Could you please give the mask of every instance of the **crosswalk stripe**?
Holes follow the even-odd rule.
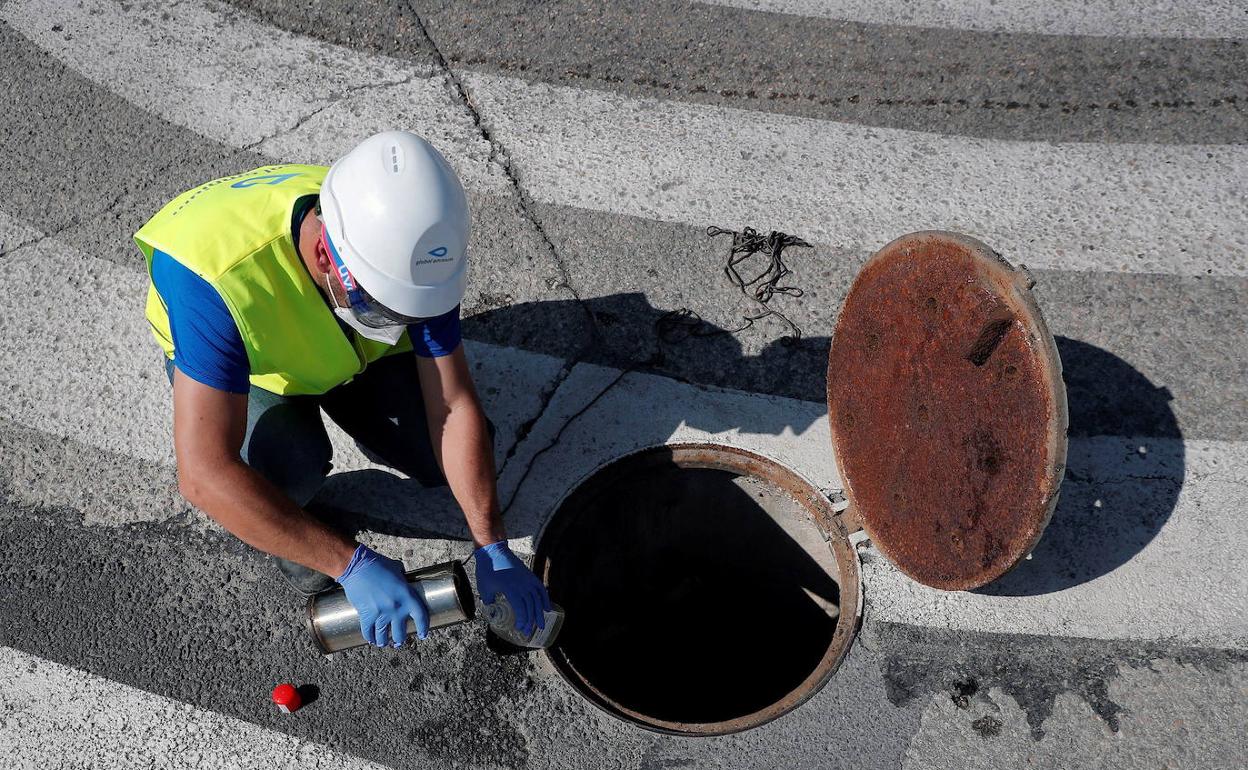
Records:
[[[1228,726],[1243,723],[1244,679],[1248,671],[1240,656],[1227,655],[1227,662],[1209,666],[1193,665],[1190,660],[1151,660],[1145,665],[1116,666],[1113,679],[1097,681],[1105,694],[1104,700],[1079,697],[1070,692],[1047,696],[1042,727],[1033,701],[1006,688],[987,686],[971,697],[941,695],[928,702],[920,724],[902,755],[898,770],[993,770],[1005,766],[1080,768],[1103,767],[1132,767],[1145,752],[1148,766],[1163,768],[1201,768],[1205,770],[1241,770],[1246,759],[1242,731]],[[1045,687],[1044,676],[1031,673],[1027,685]],[[1127,748],[1139,737],[1149,741],[1149,749]],[[1070,660],[1086,659],[1084,653],[1068,650]],[[941,650],[946,655],[958,656],[962,650]],[[1012,649],[1004,654],[1014,659],[1018,654]]]
[[[694,224],[752,221],[837,246],[871,250],[905,232],[926,228],[957,229],[985,240],[1013,259],[1037,268],[1200,275],[1248,276],[1248,262],[1232,257],[1248,245],[1248,217],[1226,216],[1248,197],[1248,146],[1099,145],[998,141],[866,127],[734,109],[631,98],[476,73],[463,74],[490,134],[500,140],[527,191],[538,200],[574,207]],[[359,137],[383,125],[404,125],[424,133],[449,154],[470,185],[501,186],[501,168],[489,160],[484,143],[437,76],[422,77],[423,109],[412,111],[399,99],[363,101],[380,111],[363,114],[346,91],[327,103],[304,103],[298,83],[257,77],[254,62],[231,56],[234,49],[268,48],[267,61],[298,53],[299,77],[312,80],[338,72],[339,47],[279,33],[253,21],[223,19],[199,5],[169,8],[168,34],[156,36],[132,22],[120,6],[102,5],[80,15],[48,0],[6,5],[2,18],[81,73],[156,114],[219,139],[296,159],[329,162]],[[352,53],[358,88],[370,72],[390,82],[404,72],[393,59]],[[171,88],[166,60],[196,62],[182,78],[197,82],[210,72],[220,89]],[[218,108],[222,92],[236,94],[227,123],[202,119]],[[223,44],[203,44],[219,22]],[[49,19],[57,19],[71,36],[50,32]]]
[[[54,237],[45,237],[12,253],[0,278],[0,291],[26,296],[22,303],[0,303],[0,329],[15,339],[41,339],[42,345],[0,347],[0,412],[0,432],[6,432],[4,421],[72,442],[52,452],[56,459],[19,447],[5,456],[31,479],[17,478],[13,498],[32,504],[72,506],[92,525],[115,526],[162,520],[184,511],[186,505],[170,496],[174,463],[170,390],[142,308],[149,283],[140,262],[125,264],[90,257]],[[496,427],[495,449],[498,462],[511,450],[522,428],[540,410],[541,394],[562,368],[562,360],[545,355],[468,341],[465,345],[483,401]],[[336,473],[378,469],[334,422],[327,420]],[[411,513],[411,503],[358,492],[341,507],[355,509],[371,505],[398,519]],[[462,530],[462,517],[442,504],[417,516],[425,525]],[[96,475],[88,489],[74,483],[63,474],[63,461],[70,459],[105,472]],[[142,473],[142,480],[125,478],[112,459],[128,458]],[[73,333],[49,333],[50,319],[60,319]],[[88,457],[78,447],[101,449],[113,457]],[[0,448],[9,441],[29,442],[0,436]],[[495,387],[496,382],[506,380],[508,388]],[[26,227],[27,238],[39,235]]]
[[[42,341],[37,345],[0,345],[0,388],[11,396],[0,400],[0,416],[55,435],[71,436],[87,444],[145,461],[172,464],[171,400],[160,389],[167,388],[159,363],[160,352],[152,340],[143,312],[146,283],[140,270],[88,257],[51,237],[23,248],[7,259],[0,286],[26,297],[22,303],[0,303],[0,325],[7,338]],[[50,322],[58,327],[50,334]]]
[[[0,755],[11,770],[76,767],[128,767],[147,766],[167,768],[298,768],[302,770],[363,770],[382,766],[332,750],[326,746],[148,692],[7,647],[0,647]]]
[[[534,85],[472,73],[464,75],[475,98],[490,119],[489,129],[513,150],[511,160],[526,187],[539,198],[593,210],[620,211],[658,219],[667,209],[688,212],[694,204],[649,202],[625,177],[640,170],[607,168],[626,155],[655,158],[664,174],[697,171],[700,156],[714,157],[714,149],[702,134],[723,135],[726,127],[713,122],[728,111],[717,108],[698,108]],[[144,397],[154,393],[154,383],[137,378],[117,388],[87,380],[67,369],[73,360],[100,346],[124,358],[147,352],[146,330],[137,312],[143,282],[134,280],[139,271],[96,261],[82,271],[83,255],[59,252],[55,239],[18,250],[6,279],[33,285],[54,284],[38,300],[48,313],[65,306],[89,316],[125,319],[115,336],[116,351],[88,336],[57,341],[38,368],[6,367],[10,381],[3,383],[22,395],[1,416],[55,435],[68,436],[133,457],[168,462],[168,443],[157,430],[167,427],[167,399]],[[764,122],[747,123],[734,140],[745,146],[780,126],[789,128],[799,141],[788,144],[805,152],[808,165],[827,129],[860,130],[824,122],[746,114],[738,118]],[[1038,170],[1053,146],[967,140],[982,154],[1010,147]],[[1222,467],[1234,467],[1238,444],[1226,443],[1173,442],[1185,453],[1211,452],[1223,455]],[[1195,148],[1103,148],[1069,145],[1058,149],[1084,152],[1084,160],[1093,163],[1101,152],[1191,153]],[[725,186],[715,168],[685,184],[724,199]],[[572,148],[535,145],[528,132],[541,122]],[[14,307],[5,309],[4,325],[28,334],[36,331]],[[40,278],[68,273],[75,264],[82,275],[64,287]],[[578,190],[599,188],[609,193],[600,200],[566,200]],[[151,370],[146,361],[117,360],[117,367],[131,373]],[[757,151],[783,163],[787,149],[774,142]],[[50,382],[76,382],[81,391],[52,394]],[[731,201],[720,201],[705,212],[708,217],[731,212]],[[868,146],[875,136],[902,133],[860,129]],[[572,157],[589,139],[597,142],[585,156]],[[46,386],[28,380],[31,371],[43,371]],[[809,174],[793,185],[819,188]],[[662,135],[678,128],[676,140],[665,144]],[[569,181],[580,170],[591,183]],[[638,118],[633,125],[619,119],[620,113]],[[329,145],[312,141],[313,152],[323,151]],[[803,204],[790,198],[781,202],[797,209]],[[1109,212],[1110,221],[1121,222],[1120,212]],[[572,120],[554,114],[567,107]],[[754,200],[753,206],[767,210],[766,201]],[[533,111],[531,117],[522,115],[521,103]],[[1237,148],[1205,148],[1231,154]],[[940,137],[926,137],[934,143],[953,141]],[[997,163],[1019,162],[1007,155]],[[1175,526],[1187,519],[1175,513]],[[790,167],[800,176],[802,163]],[[851,141],[843,152],[854,152]],[[1183,205],[1193,205],[1189,195]]]
[[[573,208],[573,215],[606,212],[697,225],[722,218],[782,226],[860,254],[901,232],[892,226],[922,215],[971,231],[1029,265],[1056,270],[1244,277],[1245,224],[1208,236],[1201,228],[1227,221],[1226,208],[1243,206],[1245,154],[1240,147],[1125,147],[970,140],[619,97],[464,72],[470,94],[491,136],[511,152],[502,158],[536,200]],[[912,584],[870,550],[864,564],[870,621],[956,631],[1145,640],[1248,650],[1248,621],[1239,610],[1248,587],[1238,563],[1248,532],[1231,512],[1248,505],[1248,442],[1080,435],[1072,439],[1066,520],[1037,550],[1038,570],[1060,582],[1125,541],[1117,528],[1129,515],[1161,522],[1139,551],[1110,573],[1038,596],[940,595]],[[330,161],[370,131],[402,125],[423,132],[445,151],[473,191],[512,196],[503,168],[442,75],[427,67],[316,43],[196,5],[170,7],[166,20],[139,30],[134,10],[85,2],[95,17],[61,41],[50,0],[0,2],[0,19],[26,21],[24,32],[73,68],[152,113],[222,142],[285,160]],[[0,351],[0,445],[20,441],[11,425],[54,438],[40,463],[55,462],[70,444],[115,451],[117,468],[169,469],[167,394],[141,314],[142,269],[87,257],[0,210],[0,290],[28,289],[20,306],[0,310],[2,335],[49,342],[45,350]],[[0,645],[0,756],[19,768],[145,764],[178,767],[378,767],[282,731],[321,735],[293,722],[258,717],[244,694],[225,707],[255,725]],[[831,484],[827,459],[823,405],[706,389],[635,372],[597,409],[607,431],[589,414],[543,462],[563,466],[529,486],[553,495],[633,429],[666,425],[659,414],[620,428],[618,419],[646,395],[685,438],[700,433],[696,426],[756,409],[790,421],[772,434],[733,428],[709,433],[729,445],[785,447],[798,469]],[[453,720],[400,709],[329,729],[334,744],[376,759],[374,744],[398,749],[384,761],[415,762],[421,736],[460,728]],[[25,628],[5,642],[82,667],[110,659],[103,673],[138,684],[97,642],[130,642],[144,655],[146,625],[123,626],[115,639],[81,633],[61,648]],[[522,461],[589,385],[618,373],[581,364],[555,399],[516,460]],[[528,759],[531,716],[513,742],[498,739],[508,713],[532,711],[506,695],[489,726],[487,743]],[[166,550],[136,549],[117,585],[132,590],[135,566],[172,565],[184,544],[150,529]],[[523,351],[503,351],[517,371],[537,372],[510,384],[522,390],[549,376],[558,363]],[[863,197],[872,203],[832,214],[801,196],[804,186],[814,195]],[[71,522],[80,543],[130,543],[125,529],[101,530]],[[38,505],[79,506],[84,491],[45,483]],[[160,571],[167,586],[193,575],[210,587],[189,602],[212,596],[216,568]],[[17,587],[52,586],[58,550],[39,550],[39,579]],[[399,666],[369,668],[349,659],[341,689]],[[60,620],[75,611],[68,602],[35,602],[38,616]],[[976,186],[978,179],[1016,174],[1023,192]],[[748,187],[773,164],[789,177],[772,189]],[[241,636],[283,621],[273,612],[233,627]],[[350,60],[337,80],[314,80],[339,52]],[[191,70],[150,57],[184,54],[194,48]],[[112,56],[138,63],[110,84]],[[281,77],[258,76],[273,55],[286,64]],[[154,690],[184,697],[170,678],[156,676]],[[98,49],[90,38],[101,19],[112,37]],[[551,147],[532,132],[551,131],[571,147]],[[141,520],[119,516],[85,523],[111,527]],[[912,191],[938,189],[946,200],[915,200]],[[919,765],[933,750],[927,742],[905,758]],[[891,152],[919,156],[922,176]],[[469,678],[476,665],[431,675]],[[84,371],[81,362],[103,359],[108,371]],[[1009,218],[978,198],[1001,197]],[[178,20],[189,20],[192,34],[179,41]],[[1028,747],[1021,716],[1009,723]],[[1183,677],[1185,666],[1164,664],[1163,673]],[[1062,189],[1078,167],[1081,189]],[[929,735],[950,732],[924,716]],[[38,511],[55,525],[67,511]],[[251,649],[231,636],[230,654]],[[149,489],[148,509],[166,501]],[[1142,199],[1143,215],[1136,215],[1129,194]],[[234,555],[218,540],[213,557]],[[454,740],[441,745],[459,763]],[[157,29],[156,44],[135,42]],[[1034,233],[1023,213],[1043,221]],[[1100,216],[1103,229],[1081,232]]]
[[[1248,261],[1232,257],[1248,248],[1248,217],[1226,217],[1248,201],[1248,147],[1055,144],[997,141],[871,128],[726,108],[698,106],[512,81],[469,73],[466,78],[495,135],[507,146],[526,189],[537,198],[578,207],[695,224],[751,221],[837,246],[876,248],[908,230],[947,229],[975,235],[1012,259],[1034,267],[1065,270],[1248,276]]]
[[[1242,143],[1248,135],[1248,116],[1242,108],[1245,55],[1241,40],[1008,33],[904,25],[893,19],[877,24],[708,5],[691,0],[618,0],[585,13],[586,0],[546,0],[537,8],[520,0],[502,0],[468,16],[454,6],[420,3],[412,6],[450,67],[573,87],[876,126],[994,139],[1067,142],[1203,144]],[[307,24],[306,15],[292,7],[282,12],[268,8],[263,13],[272,23],[313,36],[338,34],[328,25]],[[424,51],[410,46],[404,56],[424,61]],[[1018,6],[1018,0],[1002,0],[1001,5]]]
[[[1078,573],[1098,561],[1107,523],[1129,515],[1158,522],[1145,550],[1109,574],[1049,596],[1024,600],[1046,606],[1024,623],[1017,620],[1018,597],[953,597],[916,586],[877,559],[864,565],[872,591],[872,611],[877,619],[994,632],[1008,631],[1113,638],[1181,637],[1193,643],[1231,647],[1248,646],[1248,631],[1235,608],[1246,587],[1225,584],[1245,543],[1241,519],[1218,514],[1248,505],[1248,443],[1093,436],[1072,438],[1062,509],[1084,523],[1055,528],[1030,567],[1060,583],[1062,573]],[[17,286],[41,286],[40,293],[21,304],[0,304],[0,326],[24,338],[38,338],[50,318],[71,309],[77,333],[53,339],[48,346],[0,349],[0,389],[15,395],[0,401],[0,418],[141,462],[154,474],[172,465],[167,392],[140,308],[145,285],[140,268],[90,258],[50,237],[17,252],[0,280],[0,287],[11,295]],[[588,431],[614,438],[594,444],[597,454],[625,451],[618,443],[637,431],[659,431],[642,442],[660,443],[721,421],[725,409],[734,415],[731,429],[694,436],[739,445],[783,458],[791,454],[794,466],[812,476],[830,472],[823,485],[836,484],[835,470],[827,465],[825,405],[703,390],[662,378],[646,376],[647,402],[668,405],[652,411],[645,424]],[[32,491],[41,504],[75,505],[96,525],[115,527],[160,518],[169,490],[139,489],[146,497],[93,515],[102,505],[83,497],[80,489],[46,484]],[[593,461],[574,432],[564,440],[573,457],[548,459],[539,470],[550,499],[526,499],[520,508],[538,517],[549,511],[555,496],[589,471]],[[533,375],[534,391],[553,376],[551,358],[512,350],[511,378]],[[1145,607],[1125,601],[1102,602],[1104,595],[1130,596],[1130,586],[1165,575],[1168,588]],[[505,436],[534,412],[532,406],[498,415]],[[368,466],[353,461],[349,441],[339,440],[339,469]],[[549,416],[557,420],[561,404],[576,397],[579,379],[574,377],[568,391],[560,393]],[[1200,571],[1185,566],[1183,550],[1199,542]],[[104,351],[109,366],[83,370],[80,362]],[[605,415],[627,411],[627,404],[606,401],[599,408]],[[751,410],[771,410],[769,420],[750,421]],[[442,543],[411,545],[423,556]],[[517,522],[525,531],[541,524]],[[459,526],[444,516],[438,525]],[[577,431],[593,424],[581,418]],[[108,327],[90,320],[110,318]],[[403,508],[389,500],[382,508]]]
[[[1172,640],[1202,646],[1248,649],[1248,620],[1240,610],[1248,595],[1248,574],[1238,567],[1248,539],[1244,517],[1225,514],[1248,504],[1248,443],[1098,436],[1072,438],[1057,512],[1030,559],[983,592],[942,592],[912,583],[873,548],[863,556],[863,582],[869,620],[988,633],[1012,633],[1109,639]],[[589,405],[618,374],[610,368],[581,364],[559,389],[519,457],[549,444],[560,429],[560,441],[535,460],[529,479],[516,496],[520,527],[536,530],[567,490],[594,469],[629,452],[671,440],[706,442],[743,448],[777,460],[824,490],[841,489],[824,404],[701,389],[650,374],[632,373]],[[643,401],[647,406],[646,420],[619,420]],[[516,483],[520,462],[501,481],[504,490]],[[1140,585],[1157,586],[1141,593]]]
[[[1241,568],[1243,548],[1248,547],[1248,529],[1240,517],[1226,515],[1248,507],[1248,445],[1242,442],[1184,441],[1167,439],[1135,440],[1109,437],[1070,440],[1069,477],[1063,482],[1058,514],[1030,559],[982,592],[968,597],[934,590],[910,581],[883,558],[864,562],[864,584],[871,586],[870,611],[876,621],[1086,638],[1155,639],[1231,649],[1248,650],[1248,617],[1242,610],[1248,598],[1248,574]],[[1083,582],[1094,565],[1111,557],[1116,549],[1128,549],[1130,557],[1108,573]],[[1023,587],[1048,587],[1038,592]],[[1141,585],[1153,586],[1141,594]]]
[[[945,2],[912,2],[908,0],[698,0],[707,4],[795,15],[880,24],[1051,35],[1124,36],[1144,36],[1190,38],[1248,38],[1248,12],[1235,0],[1199,0],[1180,2],[1173,0],[1056,0],[1039,4],[1030,0],[949,0]]]
[[[447,79],[430,65],[407,62],[305,38],[197,4],[181,4],[165,9],[166,21],[153,25],[150,11],[97,0],[71,6],[51,0],[35,0],[0,7],[0,18],[87,78],[162,118],[234,147],[252,149],[291,161],[329,161],[349,149],[362,135],[403,125],[430,139],[451,159],[465,182],[480,190],[498,189],[500,175],[488,173],[489,146],[473,126],[470,112],[450,100]],[[302,135],[317,132],[311,158],[291,141],[291,129],[298,126]]]

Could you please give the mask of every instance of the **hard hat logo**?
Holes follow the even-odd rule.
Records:
[[[448,254],[448,250],[445,246],[441,246],[432,250],[427,253],[434,257],[444,257]]]

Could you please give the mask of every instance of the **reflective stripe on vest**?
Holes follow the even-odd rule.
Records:
[[[320,394],[351,379],[378,357],[411,347],[406,334],[395,347],[344,333],[295,250],[290,228],[293,209],[299,198],[319,192],[327,167],[304,165],[276,165],[214,180],[181,194],[166,205],[133,236],[146,259],[149,275],[154,251],[162,251],[207,281],[219,293],[237,326],[249,358],[251,385],[279,394]],[[174,349],[167,310],[154,285],[149,287],[146,314],[156,339],[168,357],[173,357]]]

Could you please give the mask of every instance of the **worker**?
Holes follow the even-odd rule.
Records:
[[[290,584],[306,595],[340,584],[359,615],[363,638],[377,647],[403,645],[409,616],[420,639],[428,634],[429,610],[405,579],[402,563],[376,552],[306,511],[331,468],[331,448],[320,410],[351,435],[370,459],[400,471],[425,486],[449,485],[474,541],[477,590],[486,604],[502,593],[515,611],[517,630],[526,634],[544,626],[543,611],[552,608],[544,585],[509,548],[496,494],[491,428],[478,399],[460,337],[460,306],[466,287],[469,214],[465,192],[453,169],[431,144],[409,132],[391,131],[369,137],[331,166],[273,165],[207,182],[174,198],[134,235],[152,279],[145,310],[172,385],[173,431],[179,489],[185,498],[243,541],[274,556]]]

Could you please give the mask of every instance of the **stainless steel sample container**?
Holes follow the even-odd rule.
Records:
[[[452,561],[406,572],[406,579],[415,587],[423,599],[430,615],[430,629],[457,624],[475,618],[475,603],[466,572],[461,561]],[[360,632],[358,614],[340,587],[311,596],[308,602],[308,626],[321,651],[327,654],[366,644]],[[415,622],[409,618],[407,622],[407,633],[415,636]]]

